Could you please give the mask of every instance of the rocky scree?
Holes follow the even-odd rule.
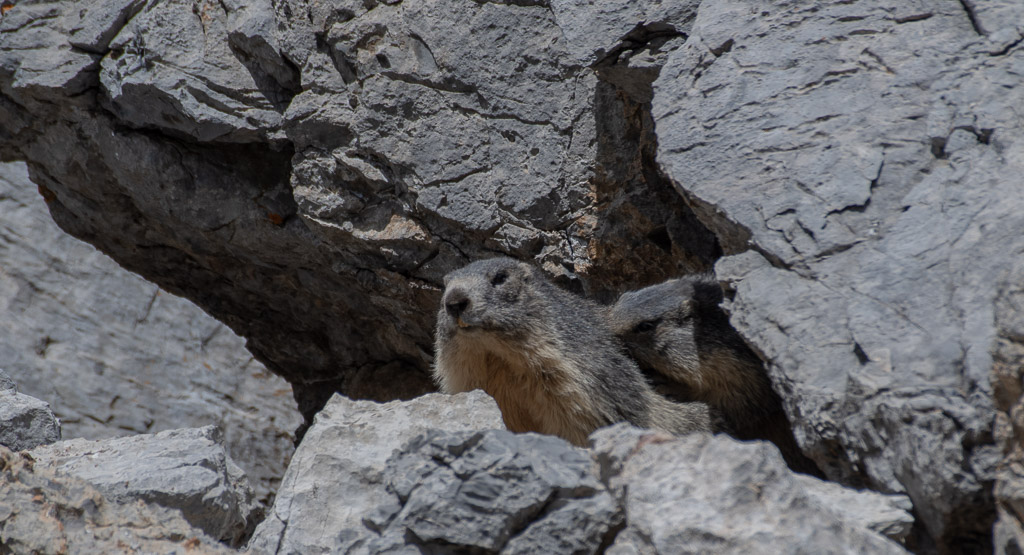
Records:
[[[1007,354],[994,341],[1017,337],[995,317],[1000,281],[1024,252],[1022,212],[1016,206],[1024,138],[1021,133],[1022,15],[1019,2],[745,2],[470,3],[456,2],[341,3],[126,0],[83,7],[65,2],[18,3],[0,19],[0,158],[25,160],[55,220],[67,231],[96,245],[126,267],[198,303],[242,335],[257,358],[291,382],[307,423],[333,392],[380,400],[414,397],[433,388],[427,377],[434,312],[444,272],[497,252],[533,261],[566,286],[599,298],[713,264],[730,287],[732,322],[768,364],[801,446],[833,480],[911,497],[918,523],[909,541],[915,549],[959,552],[991,549],[997,471],[1010,455],[995,442],[992,367]],[[1011,485],[998,496],[1007,531],[1020,522]]]

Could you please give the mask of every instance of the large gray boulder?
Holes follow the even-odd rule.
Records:
[[[259,498],[267,503],[281,477],[293,448],[292,433],[301,422],[288,383],[263,368],[244,347],[244,340],[190,302],[170,294],[121,267],[93,247],[62,232],[51,220],[24,163],[0,164],[0,322],[0,360],[19,385],[21,392],[49,402],[61,421],[63,437],[94,439],[214,424],[224,431],[225,447],[247,472]]]
[[[597,431],[590,438],[601,477],[622,505],[627,517],[626,527],[618,534],[608,553],[906,553],[901,546],[913,520],[908,513],[909,501],[903,496],[887,496],[872,492],[859,492],[790,471],[775,446],[764,441],[740,442],[724,435],[694,434],[677,439],[660,432],[620,424]]]
[[[388,491],[384,476],[388,459],[403,445],[428,430],[467,431],[504,428],[496,403],[481,390],[452,396],[437,394],[426,395],[409,402],[397,401],[383,404],[367,401],[353,401],[341,396],[334,396],[317,416],[315,422],[296,451],[285,475],[273,506],[257,529],[248,547],[258,553],[287,553],[340,552],[365,550],[367,544],[378,536],[378,532],[363,522],[374,517],[379,506],[390,507],[388,501],[395,498]]]
[[[178,511],[137,500],[131,503],[114,502],[85,481],[37,464],[27,452],[15,453],[0,445],[0,549],[6,553],[62,553],[79,554],[102,553],[236,553],[187,523]]]
[[[0,444],[14,451],[29,449],[58,441],[61,437],[61,424],[46,402],[18,392],[14,381],[0,368]]]
[[[988,550],[994,516],[992,485],[1001,454],[993,444],[992,350],[997,283],[1024,254],[1024,213],[1017,202],[1024,168],[1024,127],[1020,126],[1023,5],[1018,2],[800,2],[728,0],[702,3],[685,45],[672,52],[654,85],[652,110],[658,137],[658,162],[732,256],[719,261],[716,269],[736,295],[728,304],[733,323],[766,360],[803,448],[833,480],[911,496],[928,540],[951,552]]]
[[[38,467],[50,468],[59,474],[72,476],[87,482],[101,492],[108,502],[129,505],[139,500],[180,511],[185,520],[211,537],[236,545],[248,539],[263,513],[243,472],[225,452],[221,433],[215,426],[205,428],[176,430],[96,441],[73,439],[37,448],[29,452]]]

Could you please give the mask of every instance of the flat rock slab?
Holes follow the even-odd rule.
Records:
[[[212,427],[166,431],[151,435],[143,435],[95,441],[76,439],[38,448],[30,452],[39,467],[49,468],[60,474],[73,476],[87,482],[100,491],[111,502],[129,505],[140,500],[179,510],[187,521],[210,536],[236,545],[247,539],[261,515],[243,471],[226,455],[219,430]]]
[[[57,471],[37,462],[26,452],[16,453],[0,446],[0,549],[14,553],[61,553],[78,554],[111,553],[167,553],[224,554],[237,552],[220,544],[186,521],[179,511],[137,500],[127,503],[109,499],[99,490],[84,480]]]

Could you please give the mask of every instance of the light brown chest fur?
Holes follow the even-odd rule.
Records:
[[[435,371],[443,390],[451,394],[481,388],[496,400],[508,429],[517,432],[531,431],[559,436],[577,445],[584,446],[590,433],[606,423],[587,393],[587,376],[572,359],[563,355],[564,351],[547,339],[511,342],[478,331],[476,336],[469,338],[464,334],[457,334],[438,351]]]

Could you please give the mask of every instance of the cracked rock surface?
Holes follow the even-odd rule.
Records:
[[[653,124],[645,106],[668,40],[674,46],[694,15],[691,8],[648,10],[661,23],[626,33],[608,17],[592,34],[564,37],[556,11],[544,3],[402,2],[175,2],[19,3],[0,23],[6,41],[0,56],[0,117],[7,123],[0,135],[3,157],[26,159],[58,225],[168,290],[190,298],[245,337],[255,357],[292,383],[307,423],[333,392],[383,401],[431,392],[432,327],[444,273],[477,258],[503,253],[536,261],[565,285],[606,298],[630,285],[711,267],[718,245],[675,194],[655,165]],[[619,58],[640,61],[615,68],[619,81],[602,79],[591,64],[615,65]],[[639,85],[622,88],[622,73],[636,72]],[[564,15],[578,19],[584,6],[566,4]],[[619,5],[632,18],[648,12]],[[586,53],[595,40],[604,54]]]
[[[144,502],[124,503],[113,501],[85,481],[75,477],[57,473],[52,469],[36,465],[29,454],[13,452],[0,445],[0,548],[13,553],[235,553],[192,526],[175,510]]]
[[[723,435],[696,434],[678,438],[621,424],[592,433],[591,442],[603,480],[619,499],[628,520],[607,552],[614,554],[643,553],[907,553],[899,543],[909,529],[908,500],[902,496],[885,496],[872,492],[856,492],[803,475],[793,474],[786,466],[778,450],[768,442],[740,442]],[[883,531],[897,532],[886,540]]]
[[[1024,101],[1024,49],[1002,43],[1007,35],[1019,42],[1024,11],[1017,2],[991,3],[1015,17],[991,17],[958,2],[723,2],[703,2],[685,46],[673,51],[654,85],[653,114],[658,133],[658,162],[732,255],[718,262],[717,270],[736,295],[728,305],[734,325],[766,359],[805,450],[833,480],[910,496],[929,541],[954,551],[988,550],[993,517],[992,485],[1000,454],[993,444],[992,351],[997,283],[1024,254],[1024,214],[1015,203],[1024,173],[1024,120],[1019,109]]]
[[[453,432],[504,428],[496,403],[484,393],[476,391],[452,396],[430,394],[408,402],[397,401],[381,404],[369,401],[353,401],[340,396],[334,396],[317,416],[316,421],[296,451],[285,475],[273,506],[247,546],[257,552],[278,553],[337,552],[357,552],[378,535],[363,522],[374,518],[374,510],[390,499],[383,476],[392,453],[418,435],[432,429]]]
[[[486,552],[519,553],[593,553],[621,524],[623,517],[621,510],[593,473],[592,461],[586,451],[574,448],[559,438],[534,434],[516,434],[505,431],[481,432],[451,432],[431,431],[414,439],[389,461],[384,476],[388,489],[397,499],[394,507],[383,507],[374,514],[373,525],[379,526],[380,537],[369,544],[369,552],[381,552],[411,543],[423,549],[477,549]]]
[[[96,439],[215,424],[223,430],[226,449],[245,470],[261,503],[268,504],[294,450],[292,433],[300,422],[288,384],[268,371],[245,350],[244,341],[190,302],[161,291],[157,286],[129,272],[92,247],[61,232],[47,215],[45,206],[23,163],[0,164],[0,323],[0,367],[11,375],[23,393],[47,402],[60,421],[63,438]]]
[[[684,272],[714,269],[729,288],[732,322],[766,362],[801,446],[834,481],[911,498],[917,520],[906,542],[915,550],[953,553],[991,550],[993,523],[1000,517],[996,544],[1010,547],[1022,528],[1014,437],[1020,391],[1015,383],[1018,309],[1007,276],[1024,254],[1024,214],[1018,203],[1024,156],[1024,8],[1017,0],[864,1],[582,1],[493,2],[121,0],[101,3],[19,2],[0,18],[0,158],[24,160],[56,223],[162,287],[191,299],[243,336],[255,357],[291,383],[307,424],[334,392],[383,402],[431,392],[432,331],[444,273],[473,260],[501,253],[534,262],[561,285],[601,299]]]
[[[334,397],[319,415],[295,454],[272,511],[247,547],[258,553],[340,552],[349,553],[623,553],[790,552],[795,545],[807,553],[905,553],[900,543],[910,529],[909,500],[904,496],[855,491],[790,472],[775,446],[765,442],[739,442],[726,436],[696,435],[682,439],[621,424],[594,433],[591,450],[576,448],[560,438],[535,434],[516,434],[503,430],[495,401],[478,391],[451,396],[432,394],[407,402],[374,403]]]
[[[176,430],[95,441],[74,439],[36,448],[29,452],[38,468],[51,468],[61,474],[80,478],[98,489],[109,502],[128,504],[141,500],[180,511],[185,520],[209,536],[233,545],[243,543],[250,536],[262,514],[245,474],[225,452],[222,434],[215,426]]]

